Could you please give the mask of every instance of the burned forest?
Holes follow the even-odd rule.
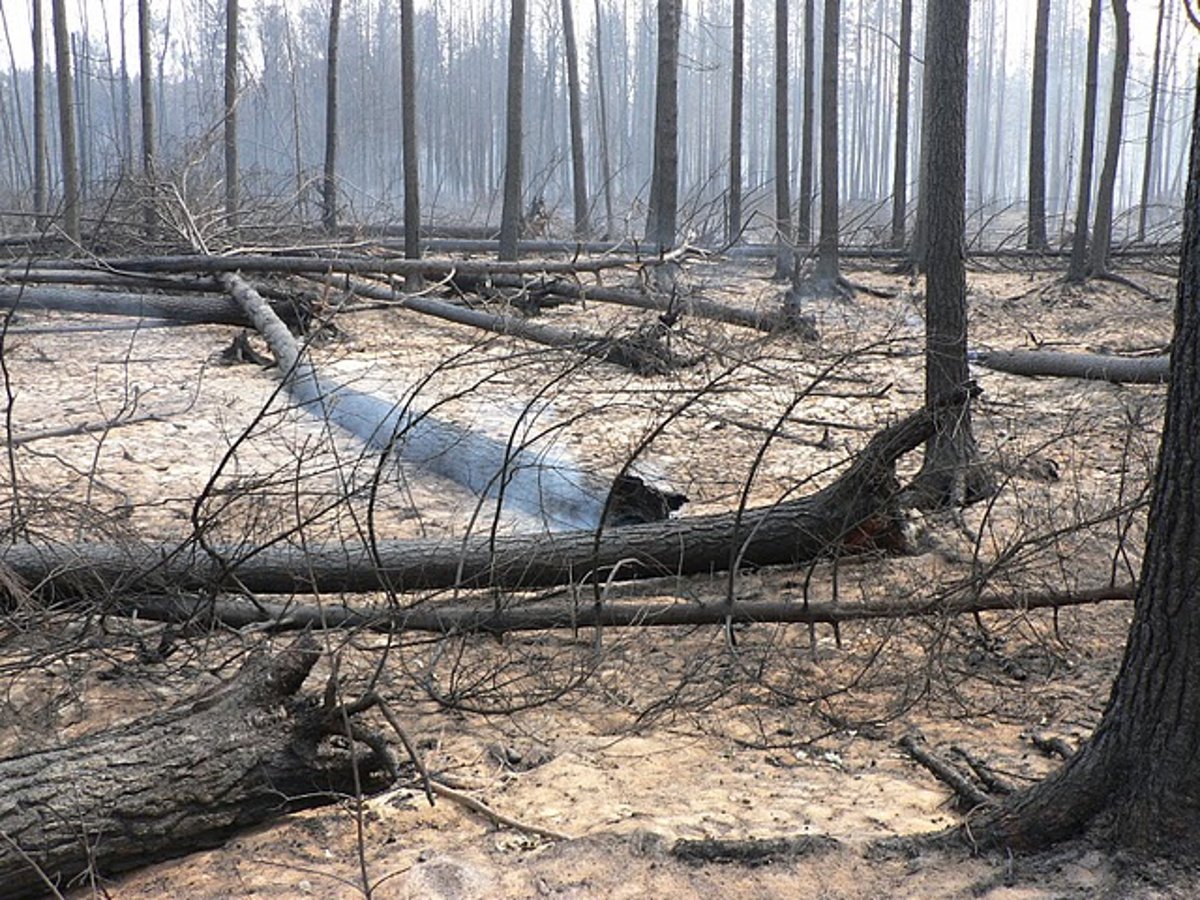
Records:
[[[0,354],[5,446],[0,472],[0,897],[306,897],[1184,897],[1200,891],[1200,670],[1200,473],[1194,447],[1200,415],[1200,9],[1193,0],[901,0],[430,3],[425,0],[142,0],[126,3],[19,0],[0,16]]]

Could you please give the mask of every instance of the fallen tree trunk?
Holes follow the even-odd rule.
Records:
[[[1069,377],[1118,383],[1151,384],[1165,384],[1168,380],[1169,358],[1165,356],[1140,358],[1124,357],[1100,354],[1039,351],[971,351],[970,362],[991,369],[1017,375],[1034,376]]]
[[[450,303],[425,296],[399,293],[381,285],[352,280],[350,276],[338,276],[330,281],[338,289],[366,298],[393,303],[400,307],[444,320],[526,340],[543,345],[567,349],[643,374],[662,374],[689,365],[692,361],[676,358],[662,342],[636,332],[631,335],[598,335],[574,329],[568,329],[513,316],[501,315]]]
[[[256,593],[276,594],[423,590],[456,586],[515,588],[605,581],[611,574],[622,579],[703,573],[747,566],[805,562],[848,549],[893,548],[902,540],[894,514],[899,487],[894,471],[895,460],[923,443],[953,408],[949,405],[932,412],[923,409],[877,434],[836,481],[810,496],[764,508],[597,530],[456,539],[421,539],[319,548],[276,545],[248,550],[210,547],[204,553],[192,543],[176,546],[128,546],[108,544],[17,544],[0,547],[0,562],[27,587],[51,598],[148,592],[214,590],[229,585]]]
[[[164,319],[183,323],[252,326],[251,320],[232,298],[218,294],[154,294],[101,290],[73,289],[30,286],[0,286],[0,309],[50,311],[150,319]],[[293,303],[275,302],[271,307],[277,316],[293,324],[298,321],[297,311]]]
[[[594,627],[658,627],[764,623],[797,624],[832,624],[864,620],[899,619],[929,616],[943,617],[984,612],[1057,608],[1135,599],[1134,584],[1070,592],[1029,592],[984,594],[962,593],[928,599],[864,601],[801,601],[789,600],[718,602],[711,603],[681,602],[636,603],[623,601],[594,604],[589,597],[580,603],[542,602],[499,608],[494,605],[422,605],[401,609],[393,607],[375,609],[327,603],[321,606],[291,602],[274,603],[235,597],[159,595],[119,599],[105,611],[146,620],[241,628],[255,626],[278,632],[323,628],[366,630],[384,633],[415,631],[439,634],[479,633],[500,635],[511,632]]]
[[[256,650],[232,682],[216,692],[143,719],[85,736],[65,745],[0,760],[0,883],[5,898],[35,897],[85,883],[91,873],[110,873],[221,844],[236,832],[289,811],[332,803],[356,789],[351,753],[323,739],[345,731],[342,710],[294,697],[319,656],[310,636],[273,656]],[[358,783],[369,792],[389,785],[395,766],[364,746],[357,749]]]

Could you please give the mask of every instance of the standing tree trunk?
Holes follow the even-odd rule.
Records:
[[[238,84],[237,74],[238,52],[238,0],[226,0],[224,79],[224,155],[225,177],[225,213],[227,227],[234,231],[238,228],[239,187],[236,107]]]
[[[1083,133],[1081,149],[1077,204],[1071,256],[1067,279],[1076,282],[1086,279],[1088,272],[1088,238],[1094,157],[1094,146],[1098,82],[1098,63],[1101,13],[1101,0],[1090,0],[1086,68],[1085,99],[1083,117]]]
[[[44,30],[42,10],[42,0],[32,0],[33,86],[34,146],[33,150],[34,170],[34,207],[36,228],[41,232],[47,227],[48,197],[48,148],[45,76],[46,70],[44,55]]]
[[[506,136],[505,170],[503,186],[503,202],[499,243],[499,259],[512,261],[517,259],[522,216],[521,207],[523,153],[523,113],[526,0],[512,0],[511,9],[507,71]]]
[[[1028,170],[1029,196],[1027,227],[1027,249],[1037,252],[1047,249],[1046,222],[1046,122],[1050,0],[1038,0],[1035,25],[1034,52],[1031,93],[1031,109]]]
[[[141,116],[141,140],[142,170],[146,193],[143,204],[143,223],[148,236],[153,234],[157,226],[156,207],[155,136],[155,113],[153,97],[151,50],[151,27],[149,0],[138,0],[139,78],[139,97]]]
[[[1107,271],[1111,244],[1115,185],[1121,145],[1127,72],[1129,64],[1130,43],[1129,14],[1126,0],[1112,0],[1116,38],[1113,62],[1113,75],[1105,153],[1097,194],[1089,275],[1102,275]]]
[[[815,276],[821,290],[835,290],[839,276],[838,153],[838,61],[840,0],[825,0],[822,64],[821,114],[822,118],[821,151],[821,200],[820,229]]]
[[[897,90],[895,151],[894,164],[892,227],[891,241],[894,248],[902,248],[905,243],[905,224],[907,204],[907,176],[909,113],[909,99],[912,29],[912,0],[902,0],[901,9]]]
[[[325,146],[322,192],[322,225],[327,232],[334,233],[337,227],[337,196],[336,173],[338,101],[338,56],[341,0],[331,0],[328,28],[326,83]]]
[[[1124,659],[1096,732],[1062,768],[1042,782],[972,819],[969,838],[973,844],[1039,849],[1093,827],[1103,841],[1194,861],[1198,852],[1195,837],[1200,827],[1200,766],[1195,748],[1200,745],[1200,509],[1194,500],[1200,491],[1200,457],[1195,452],[1195,436],[1200,430],[1200,96],[1193,111],[1191,152],[1166,415],[1149,517],[1147,543]]]
[[[775,0],[774,132],[776,240],[777,244],[775,278],[781,280],[789,279],[792,275],[793,263],[791,213],[788,110],[789,106],[788,75],[788,0]]]
[[[814,105],[815,39],[814,0],[805,0],[804,9],[803,55],[802,122],[800,154],[799,201],[798,208],[796,241],[798,245],[805,246],[811,244],[811,230],[813,183],[813,158],[815,103]]]
[[[586,168],[583,139],[582,104],[577,45],[572,13],[571,0],[562,0],[562,10],[564,37],[564,49],[567,66],[567,83],[568,91],[574,215],[574,236],[579,239],[585,239],[590,232]]]
[[[682,9],[680,0],[658,0],[657,11],[658,28],[653,161],[646,240],[664,249],[673,246],[676,236],[678,181],[678,73],[679,39]]]
[[[65,0],[52,0],[52,24],[55,48],[56,81],[59,111],[60,140],[64,190],[63,204],[64,230],[71,241],[79,244],[81,237],[80,207],[81,199],[76,134],[76,105],[71,73],[70,40],[65,9]]]
[[[421,258],[420,227],[419,163],[418,155],[416,109],[417,95],[415,57],[415,16],[413,0],[400,0],[401,27],[401,97],[403,174],[404,184],[404,245],[406,259],[417,259]],[[418,291],[423,284],[420,274],[414,274],[406,278],[406,286]]]
[[[1163,28],[1167,0],[1160,0],[1157,18],[1155,43],[1151,77],[1143,167],[1138,222],[1138,242],[1144,242],[1145,238],[1154,156],[1154,147],[1158,110]]]
[[[605,239],[611,239],[615,232],[615,223],[613,199],[613,176],[609,148],[607,102],[604,59],[602,49],[602,12],[600,0],[595,0],[595,68],[601,165],[605,206]]]
[[[733,0],[732,17],[732,75],[730,107],[729,184],[729,199],[726,238],[731,245],[739,239],[742,228],[742,168],[743,112],[745,69],[744,61],[745,37],[745,0]]]
[[[936,408],[968,383],[966,287],[964,245],[966,172],[966,130],[969,24],[969,4],[956,0],[928,0],[926,11],[926,120],[927,164],[925,189],[929,198],[926,241],[925,388],[927,408]],[[913,484],[918,505],[935,508],[961,505],[983,494],[982,476],[974,462],[976,453],[968,404],[962,404],[959,416],[953,417],[927,441],[922,468]]]

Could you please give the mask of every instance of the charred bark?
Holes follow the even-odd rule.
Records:
[[[969,362],[991,369],[1017,375],[1036,376],[1069,377],[1118,383],[1162,384],[1168,381],[1169,361],[1168,357],[1154,357],[1136,358],[1087,353],[1066,353],[1043,351],[972,351]]]
[[[85,736],[66,745],[0,760],[0,782],[6,786],[0,804],[0,879],[6,898],[34,897],[78,884],[91,873],[107,874],[218,845],[242,829],[293,810],[328,804],[361,788],[375,792],[390,783],[393,764],[363,746],[355,755],[329,738],[344,733],[342,710],[295,696],[320,654],[307,636],[274,656],[256,650],[232,682],[219,690],[144,719]]]

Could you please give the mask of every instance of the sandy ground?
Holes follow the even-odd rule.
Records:
[[[896,746],[901,735],[917,734],[947,759],[960,747],[1020,786],[1055,767],[1030,741],[1033,734],[1083,741],[1102,710],[1129,622],[1127,603],[1066,610],[826,627],[758,625],[739,629],[658,629],[441,641],[331,635],[351,695],[384,657],[377,686],[402,714],[432,772],[512,818],[572,836],[558,842],[497,826],[445,797],[431,808],[411,774],[388,794],[285,817],[212,850],[136,871],[101,887],[112,897],[486,897],[1193,897],[1200,876],[1137,865],[1082,843],[1024,858],[882,851],[873,840],[940,830],[960,820],[949,792]],[[25,312],[13,317],[4,350],[16,445],[4,473],[6,519],[55,538],[172,539],[201,527],[220,540],[303,539],[311,544],[363,535],[460,537],[470,528],[476,500],[455,486],[377,460],[276,396],[277,379],[257,366],[220,363],[234,330],[207,326],[113,330],[118,321]],[[649,378],[395,309],[343,312],[338,338],[313,344],[317,363],[353,382],[502,437],[522,413],[559,426],[558,444],[588,468],[610,473],[635,452],[644,474],[692,498],[684,514],[772,503],[826,485],[875,430],[921,405],[921,287],[877,267],[859,267],[850,279],[896,295],[813,302],[822,341],[763,335],[686,317],[671,346],[696,366]],[[923,598],[981,573],[991,590],[1092,587],[1137,573],[1145,511],[1138,507],[1157,448],[1163,389],[1008,376],[978,369],[977,437],[1003,488],[994,502],[970,508],[962,519],[913,520],[914,555],[650,584],[638,596],[686,602],[716,598]],[[228,677],[254,634],[221,634],[185,644],[164,662],[147,661],[161,625],[47,620],[26,613],[2,625],[0,754],[47,745],[151,710]],[[1143,352],[1163,349],[1170,337],[1171,278],[1146,270],[1126,272],[1160,299],[1109,282],[1067,289],[1047,273],[990,267],[970,272],[972,342],[979,347]],[[832,835],[841,847],[765,866],[688,865],[668,855],[675,838],[796,836]],[[685,273],[689,289],[712,299],[771,308],[781,293],[760,265],[696,262]],[[546,321],[617,334],[647,320],[647,314],[593,303],[547,310]],[[38,436],[42,429],[107,421],[116,426],[86,435]]]

